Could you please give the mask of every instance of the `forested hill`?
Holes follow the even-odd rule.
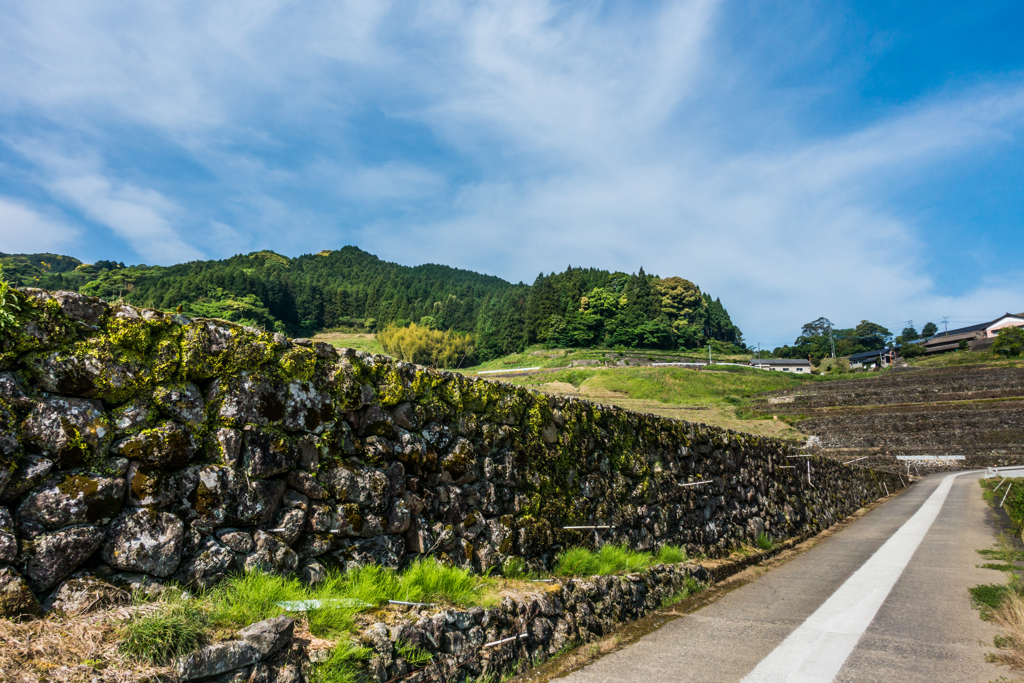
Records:
[[[742,344],[742,336],[723,306],[692,283],[677,277],[662,279],[644,273],[630,274],[569,267],[564,273],[538,276],[533,285],[513,284],[493,276],[432,264],[410,267],[387,262],[355,247],[290,258],[266,251],[215,261],[197,261],[168,267],[124,264],[106,261],[86,265],[71,257],[52,254],[0,255],[4,277],[15,284],[50,289],[69,289],[111,300],[121,297],[136,305],[168,310],[180,308],[187,314],[225,319],[303,335],[338,327],[372,331],[391,324],[417,323],[428,328],[473,333],[478,358],[485,359],[518,351],[535,342],[557,347],[695,348],[709,341]]]

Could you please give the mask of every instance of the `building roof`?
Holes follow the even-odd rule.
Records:
[[[890,349],[876,349],[878,350],[866,351],[852,354],[847,358],[851,362],[863,362],[861,361],[877,358],[890,352]]]
[[[810,361],[806,359],[776,359],[772,358],[758,359],[750,359],[750,365],[810,365]]]
[[[1009,313],[1006,313],[993,320],[987,322],[952,330],[940,332],[929,339],[933,339],[943,337],[967,334],[973,332],[984,330],[990,326],[1008,317],[1015,318],[1024,319],[1024,314],[1017,315]]]

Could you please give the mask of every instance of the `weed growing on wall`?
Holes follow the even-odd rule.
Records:
[[[648,553],[633,551],[624,545],[609,545],[604,546],[596,552],[580,547],[570,548],[563,552],[556,561],[553,573],[558,576],[580,576],[603,575],[639,571],[657,563],[674,564],[686,561],[687,557],[685,550],[679,546],[664,545],[657,556]]]

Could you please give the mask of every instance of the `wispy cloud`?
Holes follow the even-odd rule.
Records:
[[[0,138],[27,162],[38,186],[70,215],[78,213],[148,261],[166,262],[268,247],[295,254],[353,242],[392,261],[452,263],[519,280],[573,264],[687,276],[720,297],[750,337],[773,343],[788,341],[803,322],[822,314],[848,322],[870,317],[882,322],[1015,307],[1024,273],[1011,259],[996,278],[934,277],[937,254],[948,254],[923,212],[904,197],[974,157],[1018,144],[1024,123],[1024,80],[1012,73],[944,87],[843,118],[839,113],[852,99],[827,99],[839,91],[856,91],[874,55],[892,48],[893,33],[845,31],[851,7],[823,13],[812,4],[748,7],[722,0],[684,0],[639,4],[596,2],[428,0],[411,5],[372,0],[290,3],[279,0],[122,4],[87,0],[14,2],[0,31]],[[955,270],[969,268],[967,249],[956,254]]]
[[[80,230],[61,219],[48,216],[18,200],[0,196],[0,244],[6,253],[33,253],[66,250],[70,247],[77,246],[81,236]]]

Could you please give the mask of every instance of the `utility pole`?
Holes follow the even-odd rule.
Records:
[[[949,317],[947,316],[943,316],[943,322],[946,336],[947,334],[948,336],[948,323]]]
[[[709,349],[709,365],[712,364],[711,351],[711,345],[710,342],[708,347]]]
[[[757,343],[757,358],[759,362],[760,360],[760,345],[758,341]]]
[[[832,329],[830,325],[829,328],[829,333],[832,351],[832,356],[833,360],[836,357],[835,352],[834,339],[832,333]]]

